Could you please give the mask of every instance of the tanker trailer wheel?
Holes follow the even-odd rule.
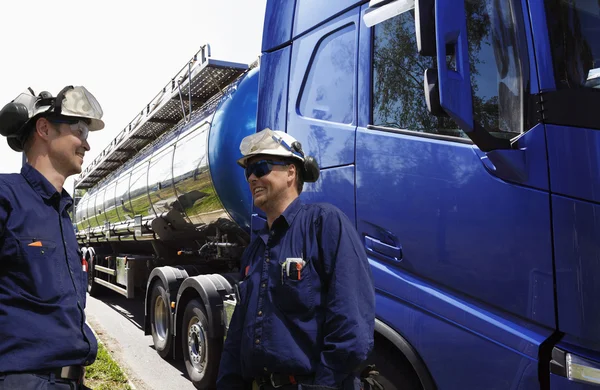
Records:
[[[153,284],[150,303],[150,318],[151,332],[155,349],[162,358],[169,359],[172,357],[172,342],[173,328],[169,296],[160,280]]]
[[[421,390],[422,388],[420,381],[410,363],[403,354],[397,351],[395,347],[385,339],[376,337],[374,349],[371,356],[368,360],[366,364],[374,364],[379,374],[375,379],[383,386],[385,390]]]
[[[182,336],[183,356],[188,375],[192,382],[196,388],[206,390],[215,388],[223,342],[223,338],[209,338],[208,333],[208,321],[203,303],[198,299],[193,299],[187,305],[184,313],[181,332]]]

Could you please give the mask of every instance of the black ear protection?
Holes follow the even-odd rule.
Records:
[[[68,90],[73,89],[73,86],[67,86],[54,98],[50,92],[42,91],[36,98],[34,92],[29,87],[29,90],[32,95],[32,99],[36,99],[34,107],[28,108],[25,104],[12,102],[5,105],[0,112],[0,135],[6,137],[8,145],[14,150],[22,153],[25,142],[28,137],[30,132],[27,124],[38,119],[41,114],[49,114],[60,115],[62,108],[62,103],[65,94]],[[48,110],[30,118],[30,114],[29,109],[35,109],[35,106],[40,107],[49,106]]]
[[[27,107],[21,103],[13,103],[11,102],[4,106],[0,112],[0,135],[9,138],[15,137],[19,132],[19,131],[29,119],[29,115]]]
[[[319,179],[320,172],[318,164],[315,158],[311,156],[305,156],[300,142],[296,141],[291,144],[291,150],[293,153],[301,155],[304,159],[303,168],[303,178],[305,182],[315,182]]]
[[[26,124],[30,121],[28,109],[24,104],[12,102],[5,105],[0,112],[0,135],[6,137],[8,145],[14,150],[18,152],[22,152],[26,140],[29,134],[28,133]]]

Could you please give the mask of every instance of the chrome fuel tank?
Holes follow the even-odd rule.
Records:
[[[180,237],[201,236],[208,227],[216,224],[223,230],[249,233],[251,206],[251,197],[242,169],[235,162],[240,156],[239,145],[243,137],[256,131],[256,116],[259,69],[254,68],[224,89],[224,93],[212,98],[193,114],[188,122],[182,121],[172,130],[162,136],[86,193],[76,207],[76,218],[79,235],[92,239],[120,238],[140,236],[172,240]]]

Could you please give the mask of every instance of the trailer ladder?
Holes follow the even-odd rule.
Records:
[[[216,95],[221,94],[226,87],[250,68],[247,64],[236,63],[216,60],[210,58],[210,46],[206,43],[171,80],[111,142],[75,180],[75,189],[89,189],[98,183],[120,167],[145,147],[159,137],[172,129],[182,120],[189,121],[192,113]]]

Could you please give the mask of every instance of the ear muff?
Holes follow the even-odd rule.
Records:
[[[315,182],[318,180],[320,172],[318,164],[315,158],[311,156],[305,156],[304,151],[303,153],[301,142],[296,141],[291,144],[291,151],[296,153],[300,155],[304,158],[303,173],[303,178],[305,182]]]
[[[12,102],[5,105],[0,112],[0,135],[7,137],[16,137],[21,129],[27,122],[29,120],[29,116],[27,108],[23,103],[12,103]]]
[[[8,145],[14,150],[18,152],[22,152],[26,141],[30,133],[30,129],[29,122],[33,123],[39,118],[54,109],[55,110],[56,99],[47,91],[42,91],[36,98],[35,106],[50,106],[49,110],[45,112],[39,112],[30,119],[28,108],[25,104],[12,102],[5,105],[0,112],[0,135],[6,137]],[[64,98],[64,93],[74,87],[66,87],[60,93]],[[60,112],[62,100],[61,98],[58,108],[58,112]],[[35,96],[34,92],[29,88],[30,95]]]
[[[24,134],[26,125],[29,120],[28,108],[23,103],[15,103],[11,102],[4,106],[0,112],[0,135],[7,137],[7,144],[15,151],[20,152],[23,150],[24,142],[26,135]]]
[[[12,149],[17,152],[22,152],[24,147],[24,142],[22,142],[18,139],[20,138],[7,138],[7,142],[9,146]]]
[[[306,156],[304,160],[304,168],[303,177],[305,182],[316,182],[318,179],[320,174],[320,170],[317,162],[315,158],[311,156]]]

